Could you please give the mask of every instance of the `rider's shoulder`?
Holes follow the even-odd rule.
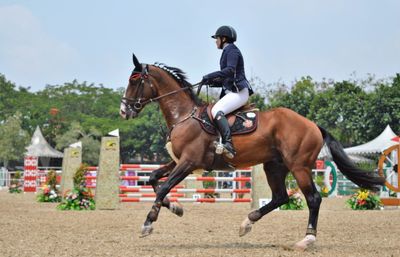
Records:
[[[224,50],[224,52],[229,53],[239,53],[240,55],[240,51],[238,47],[234,44],[229,44],[229,46],[228,44]]]

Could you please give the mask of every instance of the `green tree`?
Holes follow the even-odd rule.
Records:
[[[98,163],[100,148],[100,141],[97,139],[102,135],[98,130],[94,128],[90,128],[89,130],[85,130],[78,122],[72,122],[72,123],[68,131],[62,135],[58,135],[55,140],[57,143],[56,148],[61,149],[67,147],[71,144],[81,140],[82,144],[82,161],[90,165],[97,165]]]
[[[9,117],[14,115],[18,111],[24,114],[21,118],[22,119],[22,124],[24,123],[23,121],[26,119],[24,110],[26,110],[27,106],[32,99],[31,97],[33,94],[28,91],[28,88],[20,87],[17,90],[15,84],[7,80],[4,75],[0,74],[0,121],[5,121],[5,119]]]
[[[346,146],[358,144],[366,141],[365,132],[368,116],[368,112],[366,106],[368,105],[369,97],[368,95],[361,86],[349,81],[335,82],[333,87],[329,88],[326,90],[315,96],[310,107],[310,115],[307,117],[313,120],[318,124],[332,132],[338,140],[342,142]]]
[[[256,93],[251,96],[250,97],[249,101],[250,103],[254,103],[258,109],[260,109],[262,111],[266,110],[267,107],[265,103],[265,98],[260,95],[261,94]]]
[[[311,77],[302,77],[301,80],[296,82],[290,90],[289,90],[284,86],[281,87],[276,91],[271,94],[269,98],[270,99],[269,108],[278,107],[286,107],[293,110],[298,113],[306,117],[308,116],[310,111],[310,107],[314,98],[316,94],[315,87],[315,83],[313,82]]]
[[[27,132],[21,128],[21,113],[17,112],[16,114],[7,118],[4,123],[0,124],[0,161],[2,161],[4,166],[7,167],[9,161],[14,160],[19,160],[23,158],[25,152],[25,148],[29,142],[29,136]]]
[[[369,110],[368,115],[368,122],[369,134],[373,135],[377,135],[382,132],[386,125],[390,125],[393,130],[399,134],[400,134],[400,73],[397,73],[390,83],[381,83],[377,85],[372,93],[367,109]]]
[[[121,128],[121,138],[124,138],[121,142],[121,152],[126,159],[124,161],[128,162],[133,157],[137,156],[140,158],[140,162],[156,162],[165,161],[169,156],[165,148],[167,130],[164,119],[156,104],[150,104],[145,107],[137,118],[129,121],[125,121],[126,125]]]

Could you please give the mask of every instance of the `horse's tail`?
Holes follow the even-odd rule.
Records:
[[[331,153],[333,160],[338,167],[341,172],[350,180],[359,186],[359,187],[374,190],[379,190],[379,186],[384,185],[385,179],[382,177],[376,175],[372,172],[366,171],[359,168],[353,163],[345,152],[341,143],[336,140],[330,133],[323,128],[318,126],[323,136],[323,138]]]

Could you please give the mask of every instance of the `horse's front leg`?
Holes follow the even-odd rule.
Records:
[[[174,187],[178,184],[193,171],[193,167],[192,162],[182,161],[173,169],[171,173],[167,179],[158,189],[156,193],[156,198],[154,203],[150,211],[147,216],[146,220],[142,228],[142,233],[141,237],[147,236],[151,234],[153,230],[152,223],[156,221],[158,217],[161,206],[164,199],[169,192]]]
[[[149,181],[150,185],[152,186],[155,193],[159,190],[160,184],[159,185],[159,180],[164,177],[167,177],[175,167],[176,165],[175,161],[170,162],[164,166],[158,169],[153,171],[150,176]],[[168,198],[169,197],[165,197],[162,202],[162,206],[167,208],[173,213],[180,217],[183,216],[183,210],[182,206],[178,203],[171,203]]]

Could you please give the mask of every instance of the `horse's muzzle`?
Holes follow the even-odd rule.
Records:
[[[130,110],[129,109],[124,111],[121,110],[120,112],[120,116],[125,119],[128,120],[131,118],[132,118],[132,119],[137,117],[138,115],[138,113],[136,111]]]

